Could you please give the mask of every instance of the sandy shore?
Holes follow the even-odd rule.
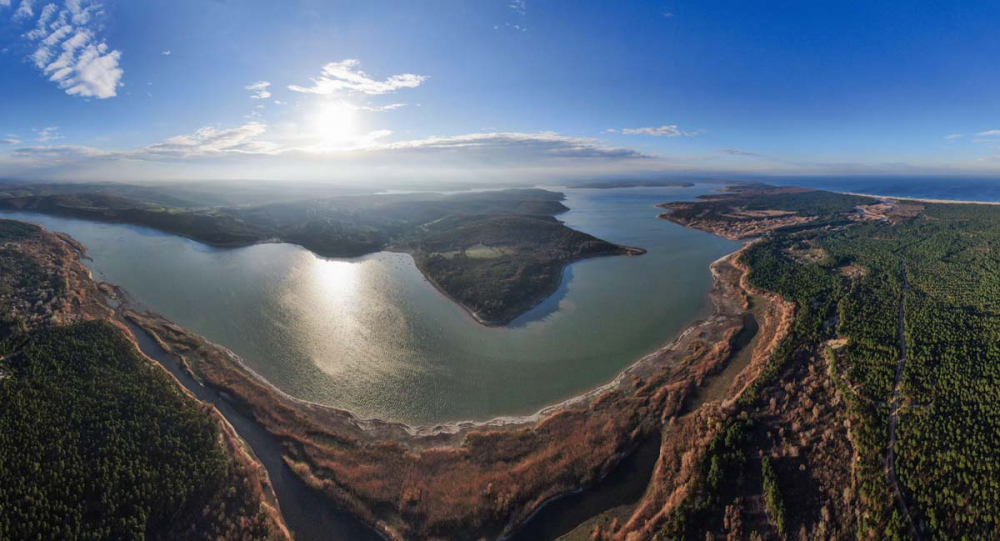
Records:
[[[982,201],[960,200],[933,199],[925,198],[904,197],[896,196],[878,195],[843,191],[837,191],[833,192],[848,195],[859,196],[880,199],[888,199],[902,201],[910,201],[926,203],[945,204],[963,204],[986,205],[1000,205],[1000,201]]]

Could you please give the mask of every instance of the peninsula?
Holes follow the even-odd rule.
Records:
[[[565,266],[589,257],[643,254],[642,248],[620,246],[571,229],[554,217],[567,210],[562,194],[538,189],[502,190],[445,195],[432,193],[330,197],[260,205],[204,206],[217,198],[203,194],[176,193],[168,187],[155,190],[126,185],[56,184],[0,184],[0,210],[33,212],[80,219],[138,225],[185,237],[213,246],[237,247],[266,242],[287,242],[300,245],[323,257],[354,257],[383,250],[403,251],[412,254],[419,270],[441,291],[467,309],[481,324],[505,325],[558,290]]]

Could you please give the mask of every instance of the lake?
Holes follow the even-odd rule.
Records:
[[[736,249],[740,244],[657,219],[656,202],[692,199],[719,186],[707,184],[686,188],[640,188],[607,190],[555,189],[564,192],[570,211],[558,217],[568,225],[609,241],[648,249],[644,256],[590,259],[569,266],[557,293],[506,327],[483,327],[424,279],[408,254],[382,252],[352,259],[328,259],[290,244],[266,244],[234,249],[215,248],[146,228],[0,211],[0,217],[30,221],[69,234],[87,246],[93,261],[87,262],[97,278],[121,286],[140,304],[234,351],[255,371],[285,392],[302,399],[346,409],[362,416],[420,424],[530,413],[611,380],[626,366],[670,340],[692,321],[709,314],[710,262]]]

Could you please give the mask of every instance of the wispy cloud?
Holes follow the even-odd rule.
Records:
[[[31,18],[34,14],[33,7],[32,8],[33,0],[22,0],[18,8],[15,12],[13,16],[15,20]]]
[[[14,157],[43,166],[48,162],[63,163],[75,159],[129,160],[154,161],[199,159],[230,156],[258,156],[274,158],[284,156],[311,156],[315,158],[345,156],[360,160],[369,159],[380,160],[389,159],[384,154],[411,159],[454,160],[478,163],[536,163],[582,159],[597,159],[607,161],[646,159],[651,157],[635,150],[602,145],[598,140],[567,136],[552,132],[523,133],[511,132],[476,133],[452,136],[432,137],[392,142],[386,140],[394,133],[389,130],[377,130],[362,134],[336,148],[306,139],[294,127],[272,134],[268,125],[258,121],[249,121],[236,127],[207,126],[188,134],[171,137],[155,144],[128,150],[107,150],[80,146],[38,145],[15,149],[12,153]]]
[[[59,127],[52,126],[54,127],[46,127],[39,130],[36,130],[37,134],[36,141],[41,142],[47,142],[53,140],[62,139],[63,137],[59,132]]]
[[[966,135],[965,134],[958,133],[954,134],[950,134],[945,136],[944,139],[947,140],[952,141],[957,140],[962,138]]]
[[[525,15],[527,11],[527,0],[510,0],[508,7],[520,15]]]
[[[443,137],[431,137],[388,144],[383,148],[396,150],[405,149],[414,149],[444,151],[468,150],[481,151],[514,151],[519,154],[565,158],[608,158],[625,159],[644,158],[649,157],[635,150],[601,145],[597,140],[567,136],[552,132],[523,133],[513,132],[498,132],[494,133],[480,133]]]
[[[273,95],[266,89],[272,84],[267,81],[259,81],[246,86],[245,87],[246,90],[251,91],[251,99],[266,99],[271,97]]]
[[[426,76],[409,73],[394,75],[382,81],[374,79],[359,69],[360,61],[353,59],[347,59],[342,61],[328,63],[323,67],[321,76],[312,79],[313,84],[309,86],[289,85],[289,89],[296,92],[324,95],[352,92],[370,95],[377,95],[390,93],[400,89],[417,87],[429,78]]]
[[[233,153],[238,154],[252,154],[269,153],[275,151],[275,145],[259,139],[268,129],[267,125],[261,122],[251,121],[234,128],[222,129],[216,126],[203,127],[191,134],[172,137],[162,142],[121,154],[128,157],[137,158],[172,157],[193,157],[209,155]]]
[[[7,134],[5,138],[0,138],[0,144],[5,145],[14,145],[21,144],[22,141],[19,139],[17,135],[13,134]]]
[[[168,56],[172,54],[172,51],[169,49],[165,49],[167,50],[163,50],[160,54],[164,56]]]
[[[1000,143],[1000,130],[996,129],[992,129],[975,133],[972,142],[975,143]]]
[[[370,112],[385,112],[390,111],[401,108],[408,104],[402,103],[393,103],[382,106],[375,106],[367,105],[358,107],[362,110]]]
[[[25,147],[16,149],[13,153],[14,157],[22,159],[34,160],[42,163],[45,165],[54,165],[64,163],[71,160],[77,160],[87,158],[94,158],[103,157],[106,153],[103,151],[91,147],[62,145],[39,145]]]
[[[764,157],[764,155],[754,152],[731,148],[725,148],[718,150],[723,153],[734,156],[751,157]]]
[[[93,0],[65,0],[60,9],[56,4],[46,4],[38,16],[33,29],[24,33],[23,37],[33,44],[34,50],[29,57],[36,67],[51,81],[55,83],[68,94],[82,97],[104,99],[116,96],[124,72],[119,65],[121,52],[110,48],[100,34],[102,28],[97,19],[103,13],[101,4]],[[14,16],[14,20],[25,20],[35,16],[29,0],[23,0]]]
[[[620,130],[620,134],[631,135],[641,135],[673,137],[691,137],[699,135],[704,130],[699,130],[692,132],[683,131],[676,125],[665,125],[657,127],[625,128]]]

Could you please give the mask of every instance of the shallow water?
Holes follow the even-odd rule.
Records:
[[[227,420],[237,433],[251,448],[267,472],[282,514],[296,541],[382,541],[382,537],[372,529],[350,514],[336,507],[319,492],[306,485],[285,462],[282,456],[281,442],[250,418],[240,412],[216,392],[199,384],[179,365],[174,356],[162,349],[157,342],[138,326],[128,323],[141,351],[161,364],[200,400],[211,403]]]
[[[568,225],[614,242],[648,249],[646,256],[591,259],[568,266],[560,291],[507,327],[483,327],[423,279],[409,255],[385,252],[354,259],[327,259],[290,244],[271,244],[223,250],[145,228],[16,213],[0,213],[4,217],[34,222],[69,234],[86,245],[93,259],[89,264],[98,278],[122,286],[141,304],[239,354],[259,374],[295,397],[352,410],[359,415],[421,424],[529,413],[610,380],[631,362],[673,338],[684,326],[708,312],[709,263],[735,249],[739,244],[657,219],[655,203],[693,198],[718,186],[701,185],[690,188],[647,188],[604,190],[564,190],[571,211],[560,216]]]

